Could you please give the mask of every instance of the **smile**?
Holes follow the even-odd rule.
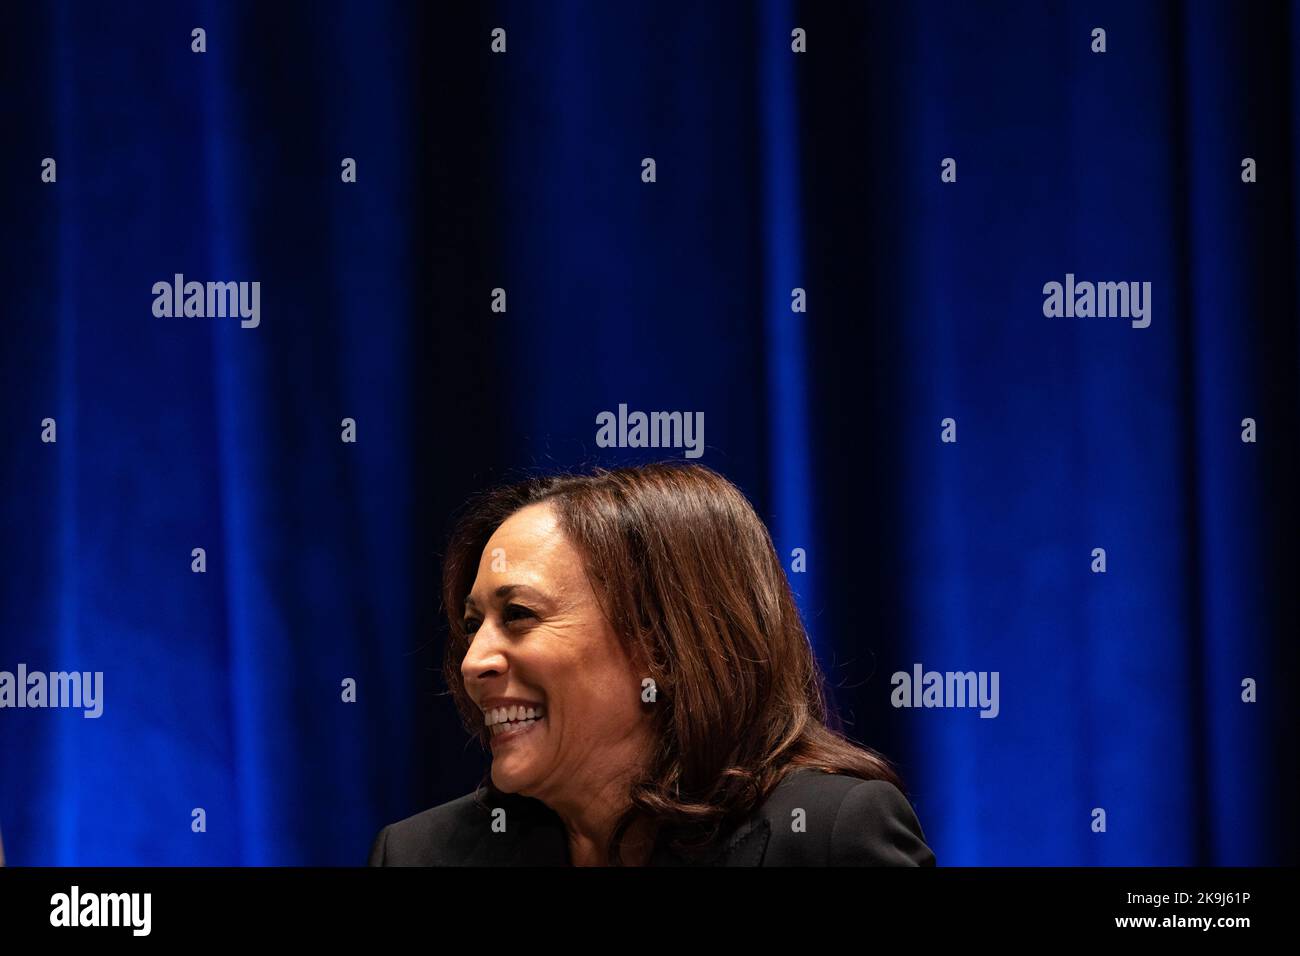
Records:
[[[484,721],[494,742],[499,739],[512,739],[530,731],[545,718],[545,713],[542,705],[514,705],[489,708],[484,713]]]
[[[534,730],[544,719],[540,717],[527,718],[520,720],[502,722],[488,727],[491,734],[491,744],[495,747],[499,742],[512,741]]]

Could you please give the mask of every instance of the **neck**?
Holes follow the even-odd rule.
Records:
[[[563,822],[568,839],[571,863],[576,866],[606,866],[610,864],[608,847],[616,825],[629,806],[627,779],[615,779],[596,789],[584,789],[581,798],[552,800],[547,802]],[[655,829],[648,819],[639,816],[625,831],[620,850],[621,860],[624,865],[644,865],[653,852]]]
[[[565,823],[569,841],[570,860],[573,866],[607,866],[611,863],[608,852],[609,841],[619,818],[615,816],[599,829],[582,829]],[[620,858],[623,865],[642,866],[648,863],[654,848],[654,828],[649,821],[639,816],[625,831],[620,848]]]
[[[559,816],[567,833],[571,864],[578,866],[609,866],[608,846],[616,825],[630,805],[630,787],[649,761],[653,746],[649,725],[643,724],[638,734],[628,735],[613,748],[600,753],[598,759],[588,759],[579,769],[565,773],[561,785],[532,794]],[[620,849],[621,862],[626,865],[644,865],[653,853],[656,831],[652,821],[639,816],[624,833]]]

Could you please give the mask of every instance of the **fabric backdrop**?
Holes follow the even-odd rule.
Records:
[[[704,413],[704,462],[739,483],[772,529],[849,733],[895,759],[940,864],[1295,864],[1298,412],[1297,206],[1300,9],[1269,3],[220,3],[97,4],[67,1],[10,8],[0,58],[4,122],[0,482],[0,670],[103,672],[103,716],[67,709],[0,709],[0,830],[10,864],[360,864],[378,827],[473,789],[485,757],[465,738],[439,676],[439,554],[455,511],[473,491],[530,472],[682,457],[682,449],[600,448],[595,416],[620,408]],[[914,669],[999,674],[999,709],[893,707],[891,675]],[[155,316],[152,286],[185,280],[260,283],[260,319]],[[1045,283],[1150,282],[1150,321],[1044,315]]]

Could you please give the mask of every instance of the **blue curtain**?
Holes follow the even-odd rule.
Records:
[[[4,38],[3,255],[0,670],[103,672],[103,711],[0,709],[0,831],[11,864],[357,864],[379,826],[469,791],[482,773],[440,682],[439,551],[457,507],[474,491],[526,472],[680,457],[682,450],[600,448],[595,416],[620,408],[704,413],[704,462],[737,481],[771,525],[848,733],[895,758],[940,864],[1264,864],[1296,861],[1295,642],[1300,337],[1295,280],[1300,16],[1294,3],[621,4],[558,2],[481,4],[48,4],[13,10]],[[924,670],[998,672],[1000,713],[891,706],[891,674]],[[259,281],[261,321],[154,315],[152,286],[179,273],[191,281]],[[1077,280],[1151,282],[1150,321],[1044,316],[1044,283]],[[807,53],[792,53],[792,29],[806,30]]]

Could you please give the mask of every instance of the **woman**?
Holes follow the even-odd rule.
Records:
[[[829,730],[819,671],[771,538],[737,487],[701,465],[665,464],[534,480],[490,493],[475,504],[454,533],[444,568],[443,597],[451,621],[444,671],[465,724],[493,754],[490,771],[478,791],[382,829],[372,846],[370,865],[934,865],[935,858],[893,771],[883,758]]]

